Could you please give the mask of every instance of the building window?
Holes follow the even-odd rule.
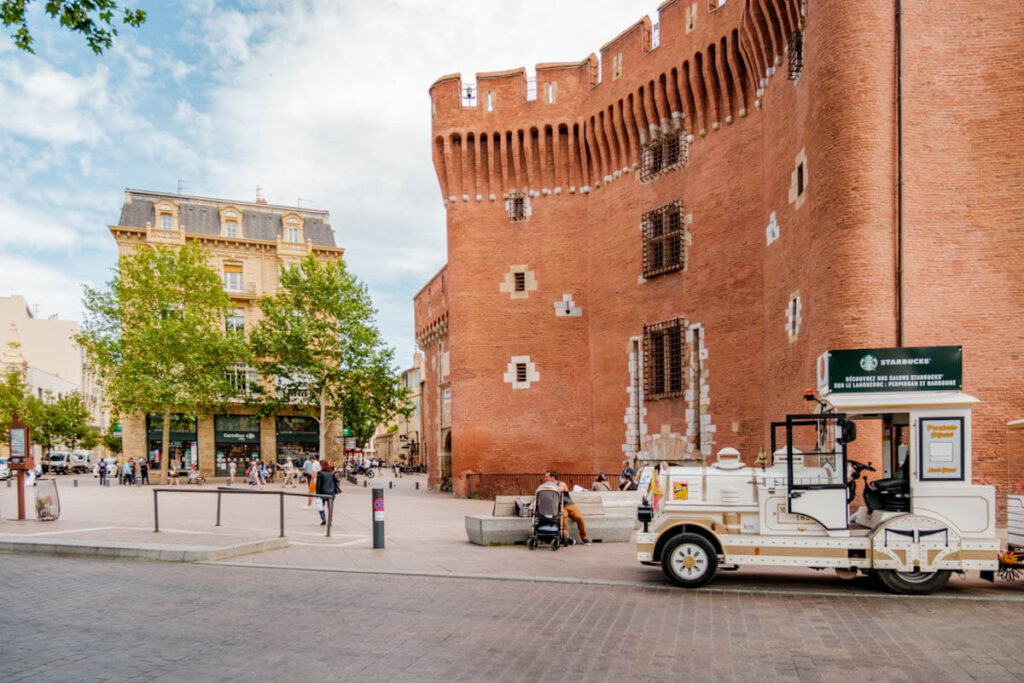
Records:
[[[168,230],[173,230],[173,220],[171,214],[160,214],[161,229]]]
[[[531,213],[529,197],[523,194],[513,194],[506,202],[507,211],[511,222],[520,222],[528,220]]]
[[[623,57],[621,53],[614,56],[612,62],[612,77],[614,81],[621,77],[622,73],[622,69]]]
[[[787,48],[788,54],[788,76],[789,80],[798,81],[802,73],[803,64],[802,31],[795,31],[789,39]]]
[[[233,390],[233,395],[246,397],[252,395],[257,388],[258,380],[258,374],[256,370],[244,364],[234,364],[228,371],[227,378]]]
[[[553,82],[550,82],[545,85],[546,91],[546,99],[549,104],[556,102],[557,98],[557,83]]]
[[[514,291],[519,292],[526,292],[525,272],[521,271],[514,273]]]
[[[645,396],[650,400],[678,397],[683,395],[683,328],[686,320],[679,318],[644,327]]]
[[[238,229],[238,225],[237,221],[231,220],[226,222],[226,235],[229,237],[235,238],[239,236]]]
[[[489,112],[493,112],[495,108],[495,97],[493,92],[486,92],[486,110]]]
[[[642,223],[643,237],[643,276],[648,278],[685,268],[686,262],[685,225],[682,202],[676,201],[644,214]]]
[[[790,341],[796,341],[802,322],[802,301],[799,294],[795,292],[791,297],[787,306],[786,315],[786,329]]]
[[[224,285],[224,289],[231,292],[242,292],[242,278],[243,274],[241,265],[235,264],[225,264],[223,268]]]
[[[539,382],[541,376],[529,356],[512,356],[506,367],[506,371],[503,376],[503,381],[508,384],[511,384],[513,389],[529,389],[533,382]]]
[[[527,382],[527,363],[516,363],[516,382]]]
[[[653,180],[663,173],[688,164],[688,143],[685,131],[681,130],[653,141],[642,146],[641,155],[640,182],[646,182]]]
[[[226,330],[230,332],[236,332],[240,333],[244,332],[245,318],[243,309],[234,309],[226,316]]]
[[[291,243],[299,243],[299,227],[287,227],[287,241]]]

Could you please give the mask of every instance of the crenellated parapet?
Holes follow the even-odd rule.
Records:
[[[799,0],[700,0],[690,3],[670,0],[659,7],[657,24],[644,17],[580,62],[537,64],[535,77],[522,68],[476,74],[476,82],[464,81],[459,73],[441,77],[430,88],[433,128],[433,159],[445,203],[498,201],[512,198],[585,194],[632,173],[643,163],[645,151],[671,138],[683,146],[735,123],[759,109],[765,88],[802,34],[806,5]]]

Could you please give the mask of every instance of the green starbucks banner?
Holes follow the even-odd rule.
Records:
[[[828,351],[819,357],[817,370],[819,394],[834,393],[893,391],[953,391],[962,389],[962,346],[957,346],[836,350]]]

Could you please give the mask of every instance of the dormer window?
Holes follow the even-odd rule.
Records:
[[[220,216],[222,228],[221,235],[231,238],[243,238],[241,222],[241,212],[235,208],[228,206],[220,209]]]
[[[160,227],[165,230],[170,230],[174,227],[173,224],[174,220],[169,213],[161,213],[160,216]]]
[[[304,220],[299,216],[295,214],[287,214],[282,217],[283,229],[283,234],[282,238],[285,242],[293,244],[301,244],[304,240],[303,230],[304,226]]]

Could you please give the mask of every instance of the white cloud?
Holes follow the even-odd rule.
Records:
[[[461,70],[469,82],[476,72],[533,66],[537,62],[582,60],[655,6],[640,9],[618,0],[472,2],[468,0],[413,0],[353,3],[330,0],[249,0],[236,10],[209,0],[186,0],[185,4],[156,6],[142,31],[122,30],[115,47],[101,58],[59,66],[0,47],[5,63],[0,79],[0,153],[9,165],[0,174],[7,197],[0,197],[0,245],[18,237],[12,225],[29,221],[38,227],[37,247],[66,252],[67,261],[55,273],[83,272],[70,252],[87,237],[105,245],[106,259],[117,253],[104,227],[116,221],[124,186],[176,192],[178,179],[185,179],[184,192],[250,200],[260,184],[270,202],[327,208],[351,269],[369,285],[379,308],[381,330],[398,348],[397,361],[404,366],[412,353],[412,296],[445,261],[445,214],[431,158],[428,86],[440,76]],[[48,287],[49,278],[40,286],[47,297],[60,293]]]
[[[69,274],[66,268],[45,264],[32,259],[19,258],[8,253],[0,256],[0,296],[23,295],[30,306],[38,307],[38,313],[42,318],[57,313],[62,319],[75,320],[82,320],[81,296],[83,284],[89,284],[84,280]]]

